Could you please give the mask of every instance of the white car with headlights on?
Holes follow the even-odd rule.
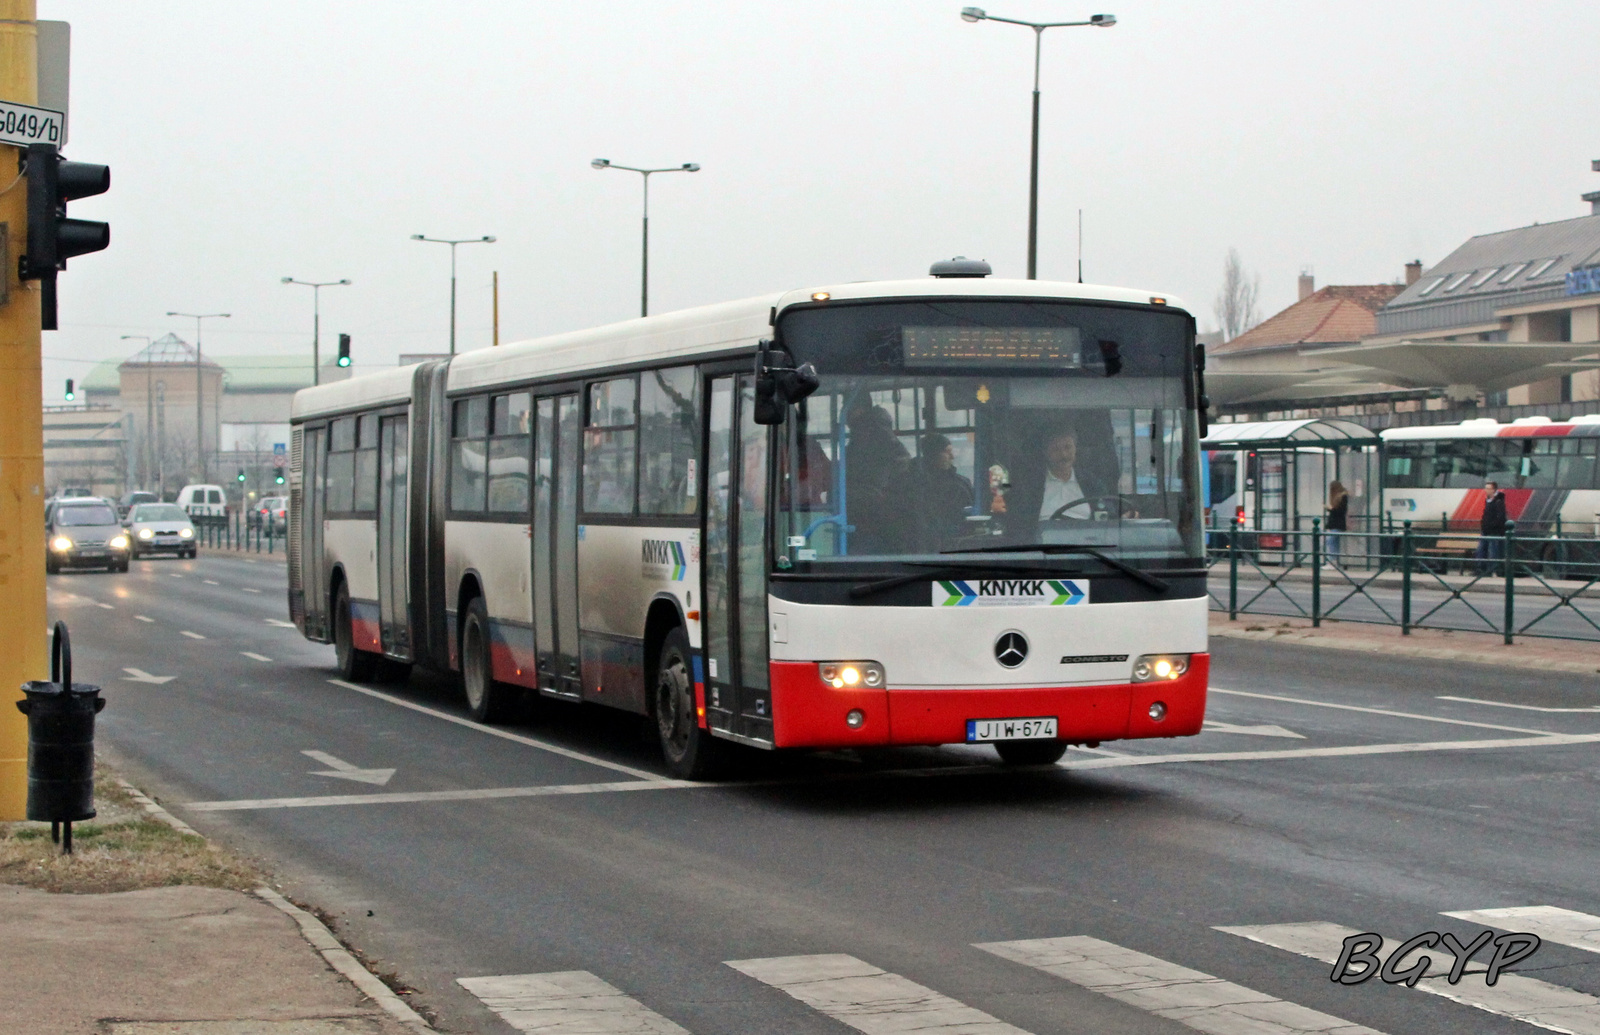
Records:
[[[132,545],[132,556],[139,557],[160,553],[171,553],[181,557],[195,557],[197,552],[195,530],[186,512],[179,505],[164,503],[146,503],[133,506],[129,512],[127,533]]]

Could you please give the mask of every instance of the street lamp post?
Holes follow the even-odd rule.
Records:
[[[962,19],[974,23],[987,20],[1030,27],[1035,33],[1035,70],[1032,100],[1032,136],[1030,176],[1027,279],[1037,279],[1037,226],[1038,204],[1040,101],[1040,65],[1043,33],[1046,28],[1089,26],[1107,28],[1116,25],[1116,16],[1107,14],[1092,15],[1088,21],[1049,23],[1038,23],[989,15],[982,8],[966,7],[961,12]]]
[[[685,163],[680,166],[664,168],[644,168],[630,167],[613,164],[610,160],[597,158],[591,161],[591,166],[596,170],[614,169],[642,173],[643,184],[642,255],[641,292],[641,317],[648,315],[648,192],[649,176],[654,173],[663,173],[681,171],[693,173],[699,171],[701,167],[696,163]]]
[[[307,282],[284,276],[281,283],[313,287],[314,303],[313,380],[314,385],[320,384],[320,288],[326,286],[347,286],[352,283],[348,278],[330,282]]]
[[[472,243],[495,243],[496,236],[488,235],[470,239],[437,239],[414,233],[410,239],[424,242],[448,244],[450,246],[451,262],[450,329],[450,355],[456,354],[456,306],[457,286],[456,245]]]
[[[203,320],[210,318],[231,318],[230,313],[194,314],[169,311],[165,315],[196,319],[196,340],[195,344],[196,364],[196,395],[197,429],[196,452],[200,475],[200,479],[204,482],[208,472],[204,451],[203,419],[202,348],[201,341]]]
[[[153,338],[143,335],[121,335],[121,340],[144,340],[146,345],[147,389],[147,419],[145,431],[146,447],[144,451],[146,463],[144,474],[147,481],[151,476],[155,467],[154,458],[154,405],[152,396],[153,382],[151,342]]]

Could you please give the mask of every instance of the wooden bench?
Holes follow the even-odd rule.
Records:
[[[1462,562],[1462,569],[1466,568],[1468,562],[1475,558],[1480,537],[1476,535],[1440,534],[1429,546],[1414,546],[1413,551],[1414,558],[1443,561],[1443,572],[1448,574],[1450,561],[1455,560]]]

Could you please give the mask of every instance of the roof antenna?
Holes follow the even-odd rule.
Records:
[[[1078,283],[1083,284],[1083,210],[1079,207],[1078,214]]]

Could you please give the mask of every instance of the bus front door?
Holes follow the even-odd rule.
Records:
[[[325,428],[311,428],[304,432],[302,451],[302,499],[300,531],[301,539],[301,573],[303,578],[306,637],[319,640],[332,640],[328,621],[327,574],[323,546],[326,493],[325,476]]]
[[[575,393],[537,399],[536,410],[532,545],[534,627],[540,688],[547,693],[577,699],[580,693],[577,594],[577,494],[579,410]]]
[[[753,421],[753,381],[749,376],[715,378],[710,381],[708,435],[706,446],[706,526],[703,540],[703,647],[707,718],[709,726],[748,741],[770,745],[773,737],[768,666],[765,536],[768,429]]]

